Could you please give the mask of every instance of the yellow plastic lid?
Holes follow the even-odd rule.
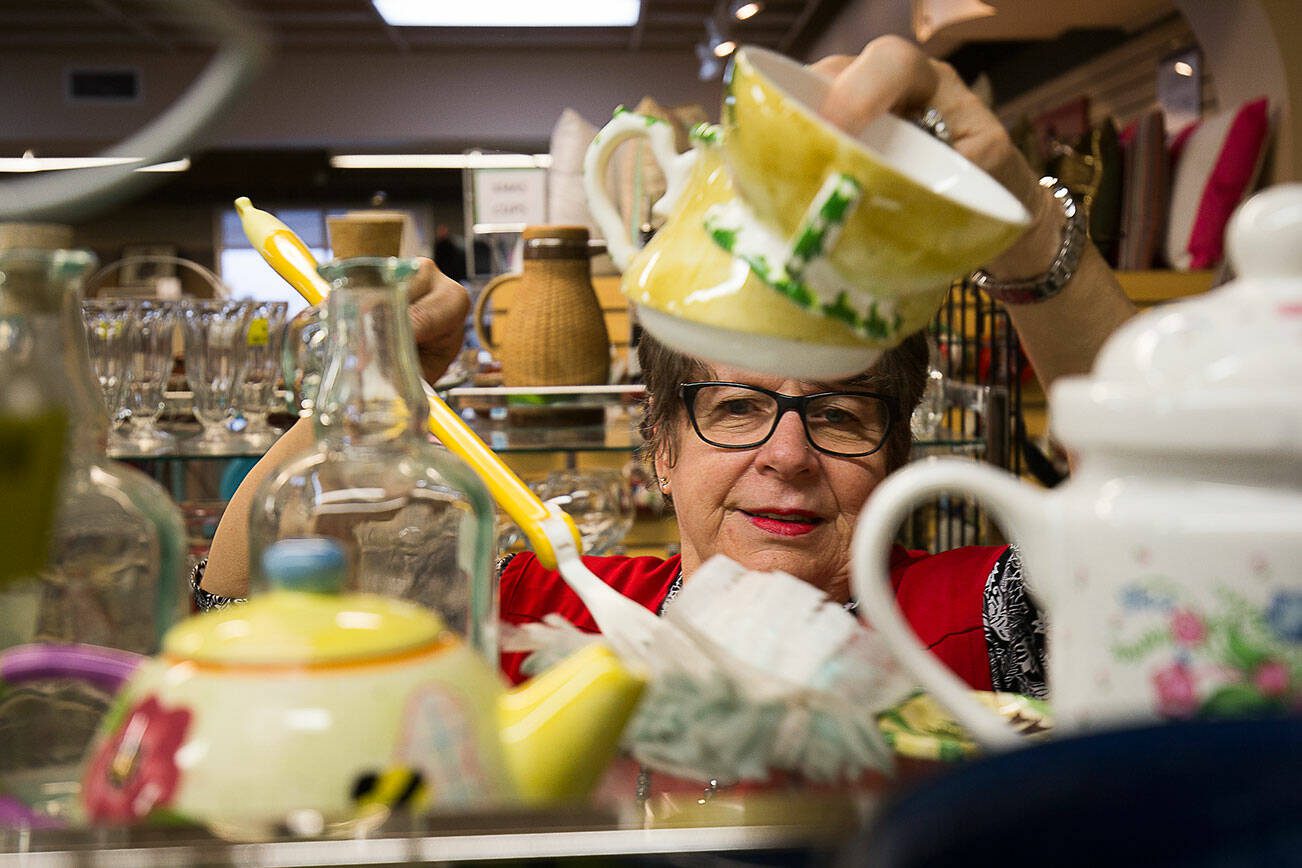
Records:
[[[173,627],[163,639],[163,654],[169,658],[229,666],[305,666],[374,661],[421,651],[434,644],[458,642],[436,614],[413,603],[369,594],[338,595],[305,591],[274,590],[247,603],[195,616]]]
[[[336,541],[320,537],[279,540],[264,551],[260,563],[274,590],[243,604],[207,613],[180,623],[164,636],[163,653],[170,658],[220,666],[301,667],[372,662],[424,651],[432,645],[454,645],[458,640],[435,613],[410,602],[369,594],[340,594],[347,568],[343,552]]]

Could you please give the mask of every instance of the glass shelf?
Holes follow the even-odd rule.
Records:
[[[499,453],[634,452],[642,443],[639,426],[644,386],[613,386],[505,388],[454,388],[447,392],[446,401],[490,448]],[[173,450],[159,454],[141,454],[110,450],[110,457],[131,461],[210,461],[260,457],[267,447],[233,441],[230,449],[219,452],[195,450],[194,445],[201,428],[196,422],[186,420],[182,406],[188,393],[168,393],[171,411],[162,427],[177,438]],[[914,441],[913,458],[954,454],[984,457],[987,443],[982,437],[943,431],[933,438]],[[288,413],[273,417],[272,423],[282,430],[295,421]]]
[[[266,452],[267,444],[242,443],[237,440],[233,441],[228,449],[217,451],[201,450],[196,447],[195,439],[199,436],[201,429],[197,423],[177,422],[168,422],[158,426],[177,439],[168,451],[147,453],[110,448],[109,455],[113,459],[132,462],[151,461],[229,460],[235,458],[259,458]],[[281,424],[276,430],[284,430]]]
[[[34,831],[0,836],[0,866],[82,866],[252,864],[293,866],[449,864],[463,861],[510,860],[554,865],[554,861],[596,857],[606,863],[670,866],[723,854],[748,854],[769,864],[816,864],[831,860],[849,835],[842,832],[786,826],[741,826],[698,828],[638,829],[603,824],[587,828],[520,828],[510,831],[483,831],[477,823],[461,830],[441,830],[433,834],[385,834],[361,840],[291,840],[250,843],[225,842],[196,829],[116,831],[104,829],[80,833]]]

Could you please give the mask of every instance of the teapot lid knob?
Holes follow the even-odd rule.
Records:
[[[1302,277],[1302,183],[1278,184],[1261,192],[1240,205],[1228,226],[1227,245],[1229,257],[1238,273],[1248,278]]]
[[[273,588],[325,594],[337,594],[343,588],[347,567],[344,551],[337,541],[322,536],[280,540],[268,547],[262,555],[262,570]]]

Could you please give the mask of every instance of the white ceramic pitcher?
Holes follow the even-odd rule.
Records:
[[[940,459],[905,467],[874,492],[858,523],[853,547],[855,592],[868,616],[920,682],[989,748],[1016,745],[1019,737],[971,698],[964,686],[925,649],[901,616],[887,582],[887,554],[897,527],[918,501],[945,491],[978,496],[1020,549],[1030,590],[1049,623],[1049,683],[1056,728],[1068,732],[1166,719],[1302,708],[1302,183],[1274,187],[1243,204],[1230,225],[1229,254],[1241,278],[1203,296],[1151,310],[1126,324],[1104,345],[1091,375],[1060,380],[1050,392],[1054,433],[1078,458],[1071,480],[1050,492],[1018,481],[1008,474],[970,461]]]

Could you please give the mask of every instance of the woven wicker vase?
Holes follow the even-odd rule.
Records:
[[[591,279],[587,229],[581,226],[531,226],[524,229],[523,273],[498,276],[487,285],[478,298],[474,320],[481,344],[489,348],[500,361],[505,386],[556,386],[605,384],[609,378],[610,344],[604,318]],[[504,287],[511,297],[498,300],[499,312],[510,310],[495,342],[488,341],[481,322],[490,296]]]

